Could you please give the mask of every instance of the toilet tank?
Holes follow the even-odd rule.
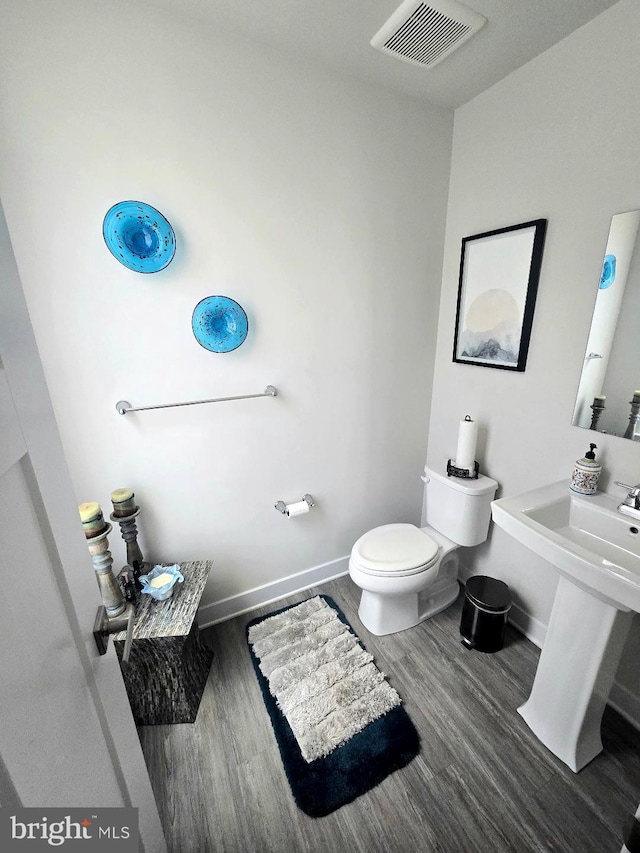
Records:
[[[423,514],[423,526],[426,524],[461,546],[473,546],[485,541],[487,537],[491,518],[491,502],[494,498],[499,483],[488,477],[480,474],[477,479],[468,479],[449,477],[445,470],[440,471],[425,465],[425,479]]]

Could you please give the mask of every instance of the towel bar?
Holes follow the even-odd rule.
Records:
[[[274,397],[278,395],[277,389],[273,385],[268,385],[262,393],[208,399],[184,402],[138,407],[134,407],[127,401],[121,400],[116,403],[116,409],[119,414],[124,415],[130,412],[135,412],[166,408],[195,405],[220,402],[255,398],[269,396]]]

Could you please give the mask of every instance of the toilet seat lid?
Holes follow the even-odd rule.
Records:
[[[415,573],[424,569],[434,562],[438,554],[438,546],[424,531],[412,524],[396,523],[377,527],[369,531],[359,538],[352,549],[352,557],[362,571],[378,574],[402,574]]]

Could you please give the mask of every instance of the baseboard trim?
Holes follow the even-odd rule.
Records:
[[[198,625],[203,629],[251,611],[257,608],[277,602],[288,596],[308,589],[319,584],[333,580],[348,573],[349,556],[347,556],[303,571],[218,601],[201,606],[198,611]]]
[[[609,695],[608,702],[615,710],[635,728],[640,730],[640,697],[639,697],[617,682],[614,682]]]
[[[513,603],[509,615],[509,623],[539,648],[542,648],[546,634],[547,626],[543,623],[531,616],[524,610],[517,605]]]

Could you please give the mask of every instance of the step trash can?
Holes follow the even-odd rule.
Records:
[[[477,575],[469,578],[466,584],[460,627],[461,641],[467,648],[490,653],[497,652],[503,647],[508,614],[512,604],[511,595],[507,584],[499,580],[487,576]]]

